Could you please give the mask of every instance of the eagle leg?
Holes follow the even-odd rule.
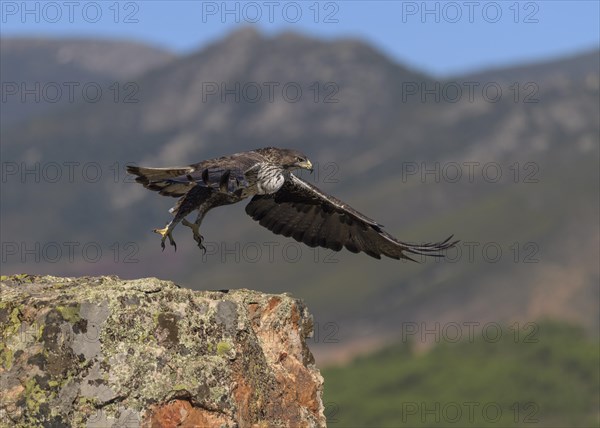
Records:
[[[170,222],[165,228],[161,229],[155,229],[152,231],[161,235],[161,247],[164,252],[165,246],[165,241],[167,237],[169,240],[170,245],[174,247],[176,252],[177,246],[172,236],[172,230],[171,226],[173,222]]]
[[[197,243],[199,248],[203,250],[203,254],[207,253],[206,252],[206,248],[202,243],[204,239],[202,235],[199,232],[200,223],[192,223],[188,221],[185,217],[182,221],[183,225],[191,228],[193,233],[193,237],[194,239]]]

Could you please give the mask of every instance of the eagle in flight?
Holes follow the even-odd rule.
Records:
[[[458,241],[452,241],[452,236],[442,242],[421,244],[406,243],[398,240],[383,230],[382,225],[360,213],[348,205],[296,176],[291,172],[298,169],[312,170],[312,164],[304,154],[295,150],[268,147],[203,161],[186,167],[152,168],[128,166],[127,170],[145,187],[162,195],[180,198],[170,211],[174,218],[162,229],[154,229],[162,237],[161,246],[164,251],[166,238],[177,249],[171,232],[179,222],[192,229],[194,238],[200,248],[205,250],[199,229],[204,216],[213,208],[238,202],[252,196],[244,211],[255,220],[274,233],[289,237],[312,247],[321,246],[338,252],[344,247],[354,253],[363,252],[379,260],[382,255],[392,258],[414,260],[408,254],[442,257],[441,252],[454,246]],[[199,213],[194,223],[189,222],[185,217],[197,209]]]

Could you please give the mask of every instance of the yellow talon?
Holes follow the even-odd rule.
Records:
[[[161,247],[164,252],[165,246],[165,241],[168,236],[169,240],[170,245],[174,246],[176,252],[177,248],[177,247],[175,242],[171,234],[172,230],[169,230],[168,224],[165,228],[161,229],[155,229],[152,231],[161,235]]]
[[[160,234],[163,238],[167,235],[168,231],[168,227],[166,227],[162,229],[154,229],[153,232]]]
[[[183,225],[191,228],[193,232],[194,238],[194,239],[198,241],[199,240],[198,237],[202,238],[199,232],[199,225],[195,223],[190,223],[192,222],[187,221],[187,219],[183,219],[182,222]]]
[[[202,241],[203,241],[203,237],[199,232],[199,225],[196,223],[192,223],[188,221],[186,220],[188,219],[182,219],[182,224],[186,226],[191,228],[193,232],[193,237],[194,239],[197,243],[200,249],[202,249],[206,254],[206,249],[203,244]]]

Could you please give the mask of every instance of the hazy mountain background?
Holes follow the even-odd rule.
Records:
[[[496,322],[504,326],[553,318],[582,326],[582,337],[597,336],[599,329],[599,132],[599,51],[591,51],[552,61],[482,72],[441,81],[397,63],[359,40],[324,41],[289,32],[269,38],[252,29],[242,29],[188,56],[179,56],[138,43],[59,39],[2,39],[1,82],[23,82],[31,87],[37,82],[93,82],[102,88],[102,96],[92,102],[79,93],[76,102],[33,102],[3,93],[1,134],[2,178],[1,206],[2,274],[25,272],[64,275],[118,274],[124,277],[157,276],[194,289],[250,288],[273,292],[289,292],[304,299],[315,316],[314,350],[319,364],[341,363],[357,353],[366,353],[402,339],[407,323],[434,323]],[[195,247],[189,229],[179,226],[174,233],[179,250],[160,252],[159,237],[150,231],[170,219],[167,209],[176,202],[143,189],[123,174],[126,163],[154,166],[183,165],[211,157],[269,145],[301,149],[318,166],[315,175],[301,175],[384,224],[389,232],[406,241],[435,241],[453,234],[463,242],[444,262],[406,263],[341,252],[316,251],[274,235],[251,220],[239,204],[210,212],[201,229],[210,249],[206,257]],[[352,403],[336,383],[331,393],[337,403]],[[431,338],[416,338],[415,350],[430,346]],[[394,353],[363,360],[367,368]],[[401,384],[371,394],[389,395]],[[348,367],[349,373],[361,373],[360,362]],[[376,424],[390,422],[385,418],[362,421]],[[220,84],[242,96],[226,95]],[[440,361],[451,357],[440,351]],[[270,101],[268,87],[275,89]],[[374,414],[385,415],[374,406]]]
[[[3,84],[2,115],[2,122],[5,127],[17,121],[28,119],[54,108],[62,106],[70,102],[68,81],[79,85],[72,86],[73,102],[82,101],[82,87],[87,83],[91,82],[108,86],[118,80],[136,76],[152,68],[170,61],[175,55],[163,50],[135,42],[86,39],[3,38],[0,41],[1,60],[0,69]],[[21,85],[34,91],[27,96]],[[12,84],[16,84],[18,93],[13,96],[8,94],[15,90]],[[90,97],[95,98],[94,94],[90,91]],[[39,89],[35,90],[37,83]],[[56,89],[57,85],[61,92]]]
[[[395,62],[355,39],[326,42],[291,33],[269,38],[246,28],[192,55],[178,58],[142,45],[59,39],[41,45],[37,40],[4,40],[1,60],[9,80],[40,81],[44,68],[32,67],[42,51],[53,81],[81,80],[136,85],[128,104],[106,89],[98,103],[81,101],[59,106],[44,106],[45,114],[38,116],[36,103],[20,103],[22,121],[2,126],[2,158],[5,166],[2,196],[2,241],[18,243],[19,255],[6,254],[2,270],[77,274],[111,272],[126,276],[154,275],[197,288],[251,287],[274,292],[290,291],[306,299],[319,321],[338,323],[343,340],[394,334],[402,321],[531,320],[547,314],[579,322],[598,330],[598,192],[598,52],[590,52],[564,60],[478,74],[439,82]],[[160,166],[189,164],[205,158],[268,145],[302,148],[319,167],[317,175],[307,178],[382,222],[390,232],[405,240],[432,241],[453,233],[464,242],[453,263],[411,264],[291,246],[283,250],[288,241],[260,228],[244,214],[242,205],[211,212],[202,231],[217,253],[203,258],[185,227],[174,232],[181,250],[160,252],[158,237],[149,231],[169,220],[168,208],[176,201],[155,195],[130,182],[122,171],[126,162]],[[236,100],[205,93],[212,82],[233,88],[251,83],[264,89],[259,102],[250,102],[256,92]],[[458,102],[451,102],[452,94],[437,100],[408,94],[418,85],[437,86],[456,85],[466,90]],[[486,100],[478,88],[471,103],[463,81],[497,85],[503,92],[498,103]],[[86,262],[80,251],[86,242],[98,242],[104,253],[97,263]],[[84,56],[95,49],[114,59],[114,66],[95,67]],[[279,89],[291,81],[304,91],[298,103],[286,100]],[[20,251],[41,244],[40,263]],[[415,169],[434,169],[439,162],[440,175],[407,174]],[[111,73],[127,57],[136,57],[136,65]],[[122,249],[115,263],[113,244],[123,245],[133,241],[135,248]],[[71,262],[64,242],[80,242]],[[276,82],[273,102],[269,102],[265,82]],[[61,66],[63,49],[73,51],[73,61]],[[481,250],[486,244],[493,260],[498,246],[503,252],[496,263]],[[79,162],[70,178],[64,162]],[[63,254],[56,263],[52,246],[58,243]],[[471,180],[465,162],[476,162]],[[13,105],[7,102],[1,110],[10,117]],[[57,181],[54,162],[61,166],[62,177]],[[462,168],[462,178],[455,182],[457,164]],[[19,174],[38,165],[39,173]],[[270,261],[268,244],[277,243]],[[130,252],[135,263],[121,262]],[[142,73],[134,78],[129,77],[136,68]],[[502,178],[494,182],[499,167]]]

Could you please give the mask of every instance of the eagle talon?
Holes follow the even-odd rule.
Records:
[[[169,229],[169,226],[164,227],[166,228],[160,229],[155,229],[152,231],[161,235],[161,248],[163,252],[165,248],[165,241],[167,237],[169,240],[170,245],[174,247],[175,251],[177,251],[177,246],[172,236],[172,230]]]
[[[196,223],[191,223],[185,219],[182,219],[182,224],[192,229],[193,235],[194,240],[197,242],[199,248],[203,250],[204,254],[206,253],[206,249],[203,244],[204,237],[199,233],[199,225]]]

